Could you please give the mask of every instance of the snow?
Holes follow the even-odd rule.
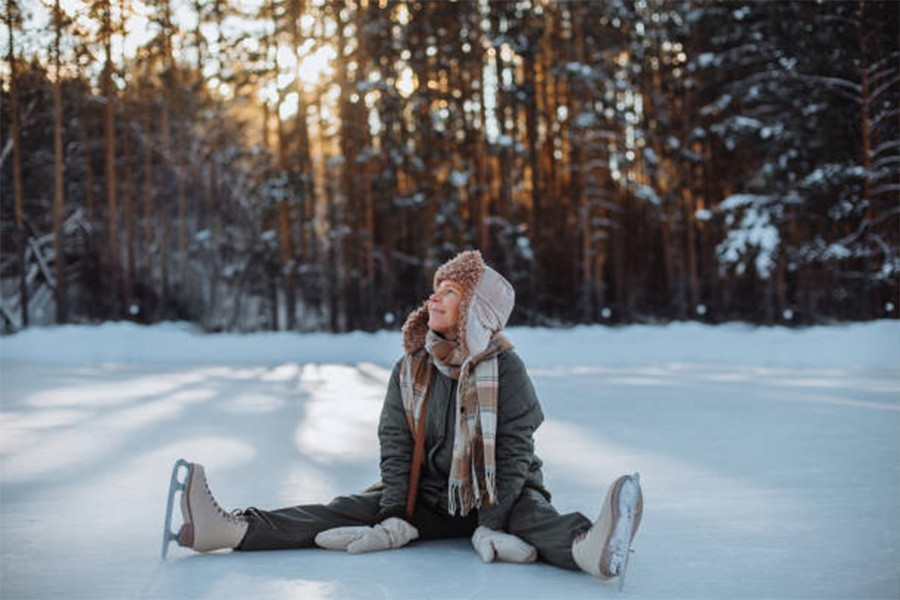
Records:
[[[197,555],[173,546],[166,562],[158,557],[169,469],[177,457],[205,463],[212,490],[226,507],[273,507],[329,500],[333,495],[362,489],[378,478],[377,420],[389,370],[399,354],[400,333],[204,335],[186,324],[74,326],[30,330],[0,341],[0,598],[422,598],[897,598],[900,589],[900,322],[881,322],[797,329],[687,323],[617,328],[577,327],[566,330],[510,328],[509,335],[530,371],[547,419],[535,441],[557,509],[595,516],[608,484],[621,472],[640,471],[646,507],[624,591],[590,577],[542,565],[483,564],[465,539],[417,543],[399,550],[357,556],[315,550]]]
[[[709,52],[700,54],[697,58],[697,65],[701,68],[707,68],[712,65],[716,62],[715,55]]]
[[[462,187],[467,185],[469,178],[469,173],[466,171],[462,171],[454,170],[450,172],[449,178],[450,184],[455,187]]]
[[[588,129],[598,125],[598,119],[594,113],[586,112],[581,112],[574,119],[574,124],[576,128]]]
[[[738,194],[733,194],[722,200],[718,207],[718,211],[731,211],[750,206],[763,206],[774,200],[774,197],[769,195],[761,195],[740,193]]]
[[[739,274],[745,271],[747,258],[755,254],[754,265],[757,273],[763,279],[768,279],[774,267],[775,258],[780,242],[780,235],[778,229],[771,221],[772,214],[778,215],[780,207],[771,205],[773,197],[765,195],[743,194],[734,194],[723,200],[716,209],[726,214],[726,224],[730,226],[734,221],[734,213],[740,210],[744,210],[740,226],[728,230],[726,237],[716,248],[717,259],[723,267],[734,265]]]
[[[589,79],[595,76],[595,73],[591,66],[575,61],[570,61],[565,66],[566,71],[573,75],[579,76],[584,78]]]
[[[841,260],[852,256],[853,254],[847,247],[839,243],[832,243],[827,247],[823,253],[823,258],[828,259],[834,259]]]
[[[695,218],[700,221],[709,221],[712,217],[712,212],[707,209],[699,209],[695,211]]]
[[[740,226],[736,228],[728,230],[726,238],[717,246],[716,253],[719,262],[723,265],[737,265],[739,274],[743,272],[746,258],[755,252],[755,258],[754,263],[756,271],[761,279],[768,279],[774,267],[775,257],[780,241],[780,236],[777,228],[771,223],[769,213],[755,208],[746,208]]]
[[[661,200],[656,192],[652,187],[642,184],[637,184],[635,188],[635,197],[647,201],[659,207]]]

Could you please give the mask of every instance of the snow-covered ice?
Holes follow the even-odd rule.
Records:
[[[623,592],[587,576],[542,565],[483,564],[466,540],[416,543],[400,550],[361,555],[312,550],[196,555],[173,545],[165,562],[158,556],[171,463],[180,457],[205,463],[213,492],[226,507],[275,507],[321,501],[366,487],[378,478],[378,449],[375,428],[390,368],[399,355],[399,333],[327,335],[203,335],[180,323],[145,328],[126,324],[35,329],[0,340],[0,591],[1,598],[707,598],[898,598],[900,584],[900,322],[881,322],[800,330],[688,324],[558,330],[514,328],[508,333],[528,367],[548,418],[536,437],[547,483],[561,512],[580,510],[593,519],[609,483],[620,473],[640,471],[646,508]]]

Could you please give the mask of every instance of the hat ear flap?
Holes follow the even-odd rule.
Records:
[[[484,351],[487,347],[493,334],[503,329],[513,309],[515,298],[515,294],[511,284],[497,272],[489,267],[485,266],[484,272],[473,292],[466,310],[465,321],[465,332],[459,332],[465,336],[469,356],[476,356]]]
[[[404,349],[406,353],[412,353],[424,346],[428,330],[428,322],[429,318],[428,305],[427,300],[423,305],[411,313],[407,319],[402,329]]]
[[[467,355],[473,357],[478,355],[485,351],[490,341],[493,331],[487,324],[491,322],[489,312],[476,295],[472,298],[467,311],[465,326],[465,339],[467,347]]]

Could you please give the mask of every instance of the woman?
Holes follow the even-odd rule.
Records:
[[[363,493],[339,497],[326,505],[307,505],[268,511],[250,508],[234,515],[221,509],[210,493],[201,464],[188,464],[181,505],[184,522],[176,538],[180,544],[201,552],[221,549],[252,550],[320,547],[354,553],[401,547],[414,540],[469,536],[483,561],[533,562],[539,558],[562,568],[582,570],[605,580],[621,574],[642,514],[642,497],[637,474],[622,476],[611,485],[598,518],[593,524],[580,512],[560,516],[550,503],[550,494],[542,485],[541,461],[534,453],[533,434],[544,418],[524,365],[502,332],[514,306],[514,290],[508,281],[484,263],[479,252],[467,250],[440,267],[434,275],[434,292],[424,305],[410,315],[403,328],[404,357],[394,366],[379,423],[382,482]]]

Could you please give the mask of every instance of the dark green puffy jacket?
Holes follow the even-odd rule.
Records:
[[[543,487],[541,462],[534,452],[533,433],[543,421],[543,413],[523,362],[512,349],[498,354],[499,387],[496,450],[496,465],[497,503],[492,507],[482,506],[478,513],[479,524],[498,530],[505,529],[510,508],[526,486],[539,490],[549,499],[549,495]],[[425,436],[425,461],[421,472],[417,502],[447,513],[448,502],[447,484],[451,463],[456,420],[453,415],[457,382],[433,367],[432,380],[428,397]],[[406,504],[414,445],[414,439],[409,429],[404,412],[399,379],[402,358],[393,369],[381,415],[378,432],[381,449],[381,468],[382,482],[381,515],[402,516]]]

